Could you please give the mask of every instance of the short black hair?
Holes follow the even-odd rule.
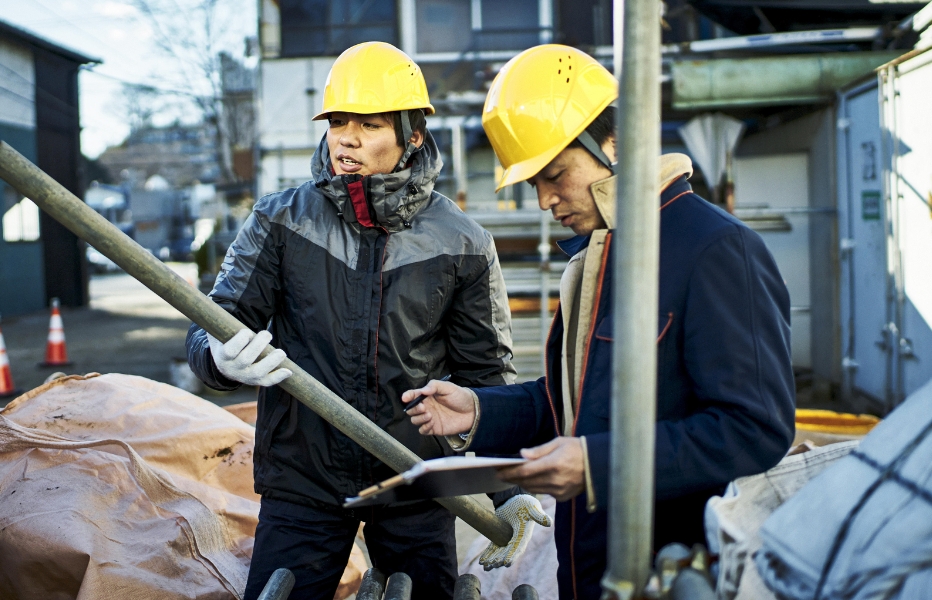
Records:
[[[599,147],[603,145],[607,139],[615,136],[616,108],[614,105],[609,105],[597,116],[595,120],[586,127],[585,131],[589,133]],[[585,148],[578,139],[574,139],[566,148]]]
[[[420,132],[422,137],[426,137],[427,126],[425,112],[421,109],[412,109],[408,111],[410,123],[412,128],[412,132]],[[405,140],[403,135],[400,110],[389,113],[392,121],[396,136],[396,142],[401,148],[405,148],[408,140]]]

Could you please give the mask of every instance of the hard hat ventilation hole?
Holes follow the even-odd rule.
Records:
[[[558,74],[561,74],[561,70],[558,69]]]
[[[566,83],[569,83],[570,82],[570,78],[567,78],[566,81]]]

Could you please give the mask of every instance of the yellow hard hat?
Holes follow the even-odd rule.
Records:
[[[525,180],[535,175],[581,134],[618,95],[616,78],[592,57],[577,49],[562,45],[550,44],[533,47],[512,58],[495,77],[484,105],[482,123],[490,142],[504,169],[503,176],[496,189]]]
[[[335,111],[362,114],[371,114],[414,109],[424,109],[427,116],[435,112],[430,103],[426,84],[419,66],[406,54],[392,45],[382,42],[365,42],[349,48],[340,55],[332,66],[324,88],[322,110],[313,120],[322,120]]]

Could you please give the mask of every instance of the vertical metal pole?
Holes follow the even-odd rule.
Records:
[[[465,151],[465,138],[463,130],[463,123],[461,119],[457,119],[452,122],[450,126],[451,138],[451,152],[453,172],[457,197],[461,191],[464,195],[467,190],[466,158]]]
[[[547,44],[551,43],[553,35],[553,4],[552,0],[539,0],[538,9],[538,19],[540,31],[539,36],[539,44]]]
[[[602,584],[608,598],[639,597],[649,577],[653,511],[656,395],[656,351],[659,257],[659,197],[660,109],[660,2],[656,0],[615,0],[615,11],[623,10],[623,49],[621,55],[617,128],[618,174],[616,229],[612,241],[614,248],[614,343],[613,366],[611,493],[609,509],[608,567]]]
[[[540,256],[540,319],[541,363],[542,372],[546,372],[546,347],[549,333],[550,317],[549,305],[550,289],[550,229],[551,213],[547,211],[540,211],[540,242],[538,248]]]

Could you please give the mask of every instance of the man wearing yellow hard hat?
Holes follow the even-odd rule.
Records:
[[[451,598],[457,571],[453,514],[431,501],[354,510],[342,509],[343,501],[395,473],[276,385],[292,374],[279,366],[285,355],[420,457],[428,459],[451,453],[442,439],[421,437],[406,416],[399,398],[403,391],[448,374],[458,384],[480,387],[512,383],[510,316],[501,270],[491,237],[448,199],[433,190],[443,163],[424,116],[434,113],[421,70],[406,54],[388,44],[373,41],[349,48],[334,63],[323,93],[323,109],[315,118],[329,120],[329,129],[312,160],[312,181],[260,199],[227,254],[210,297],[248,326],[224,345],[193,325],[186,341],[192,371],[212,388],[230,391],[243,383],[260,386],[254,462],[255,490],[263,497],[245,599],[255,599],[276,568],[291,568],[297,579],[291,598],[332,600],[362,520],[371,562],[386,575],[403,571],[413,579],[413,598],[431,600]],[[519,494],[505,503],[533,504],[533,497]],[[263,360],[255,360],[270,343],[278,349]]]
[[[540,207],[578,235],[559,245],[571,257],[561,280],[560,303],[547,344],[546,377],[528,383],[471,390],[440,381],[404,394],[404,402],[424,393],[430,398],[411,410],[412,420],[426,435],[468,434],[459,449],[480,452],[521,452],[530,462],[501,471],[503,478],[531,491],[557,497],[556,530],[560,599],[598,598],[606,564],[613,331],[612,290],[615,187],[614,76],[579,49],[549,44],[524,51],[505,65],[492,84],[483,113],[483,126],[505,170],[499,187],[527,180],[537,191]],[[704,541],[703,512],[706,500],[735,478],[769,469],[783,457],[793,438],[795,393],[790,354],[788,293],[775,263],[759,236],[741,222],[693,193],[687,179],[693,172],[688,156],[673,154],[661,156],[659,305],[657,327],[658,356],[654,548],[673,542],[691,544]]]

